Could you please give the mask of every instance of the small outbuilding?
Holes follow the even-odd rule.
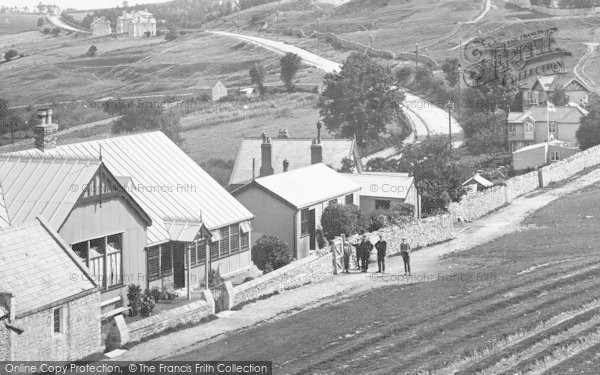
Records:
[[[212,97],[212,101],[217,101],[224,97],[225,97],[229,94],[228,93],[227,89],[221,81],[219,81],[212,87],[211,91]]]
[[[578,148],[565,146],[568,143],[557,140],[552,140],[554,141],[534,144],[520,149],[512,153],[513,161],[513,167],[515,171],[531,169],[562,160],[579,152]]]

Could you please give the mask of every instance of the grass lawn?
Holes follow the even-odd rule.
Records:
[[[25,14],[11,13],[9,14],[0,14],[0,35],[5,34],[19,33],[25,31],[31,30],[37,28],[37,22],[39,18],[45,16],[38,14]]]
[[[564,364],[590,375],[600,366],[596,337],[600,332],[600,291],[597,287],[597,277],[600,271],[600,256],[595,245],[599,239],[600,202],[597,198],[600,186],[596,185],[553,203],[528,217],[518,231],[480,247],[445,257],[442,261],[446,272],[428,276],[434,281],[406,286],[394,284],[291,316],[232,334],[177,358],[187,360],[260,359],[273,360],[277,373],[378,373],[401,374],[435,373],[442,374],[509,374],[547,370],[551,373],[565,374],[550,366]],[[578,354],[584,361],[566,360]]]

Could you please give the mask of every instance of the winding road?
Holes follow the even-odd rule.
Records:
[[[574,69],[574,73],[578,79],[579,79],[596,91],[599,89],[595,82],[587,75],[585,71],[585,67],[589,62],[596,52],[596,50],[600,44],[596,43],[587,43],[588,48],[586,52],[578,62]]]
[[[47,15],[47,18],[50,23],[57,27],[67,30],[75,32],[90,34],[92,33],[89,31],[84,30],[72,27],[61,21],[59,17],[50,15]]]
[[[405,93],[406,97],[403,105],[403,109],[413,124],[414,138],[417,141],[430,134],[448,134],[448,113],[444,110],[429,102],[415,95],[409,93]],[[328,73],[338,72],[341,68],[341,64],[324,58],[298,47],[277,41],[253,36],[231,33],[223,31],[209,31],[214,34],[237,39],[252,43],[279,54],[294,53],[301,57],[304,62]],[[456,119],[452,117],[452,135],[462,135],[462,129]]]

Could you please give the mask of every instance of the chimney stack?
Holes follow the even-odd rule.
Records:
[[[262,139],[263,141],[261,145],[261,165],[259,173],[260,173],[260,177],[268,176],[273,174],[274,172],[272,165],[272,147],[271,140],[264,131],[262,134]]]
[[[59,125],[52,123],[52,109],[42,109],[37,112],[38,117],[40,120],[40,124],[34,126],[35,146],[42,151],[49,150],[55,148],[56,144],[56,133]]]
[[[321,124],[320,120],[317,124],[317,138],[312,140],[311,149],[311,164],[317,164],[322,162],[323,160],[322,155],[321,132]]]
[[[286,159],[284,159],[283,162],[283,172],[287,172],[289,167],[289,161]]]
[[[289,138],[289,134],[287,129],[279,129],[279,131],[278,138],[282,138],[285,139]]]

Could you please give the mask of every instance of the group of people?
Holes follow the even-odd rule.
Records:
[[[379,234],[379,239],[373,247],[368,235],[364,234],[359,242],[355,244],[351,244],[345,240],[344,244],[343,255],[345,273],[349,273],[350,267],[350,262],[352,255],[352,246],[355,247],[356,260],[355,258],[356,268],[362,272],[367,272],[368,270],[370,256],[374,247],[377,251],[377,255],[378,273],[385,273],[385,260],[387,256],[387,244],[382,233]],[[402,241],[400,245],[400,251],[404,264],[405,274],[410,275],[410,254],[411,250],[410,245],[406,242],[406,238],[402,238]]]

